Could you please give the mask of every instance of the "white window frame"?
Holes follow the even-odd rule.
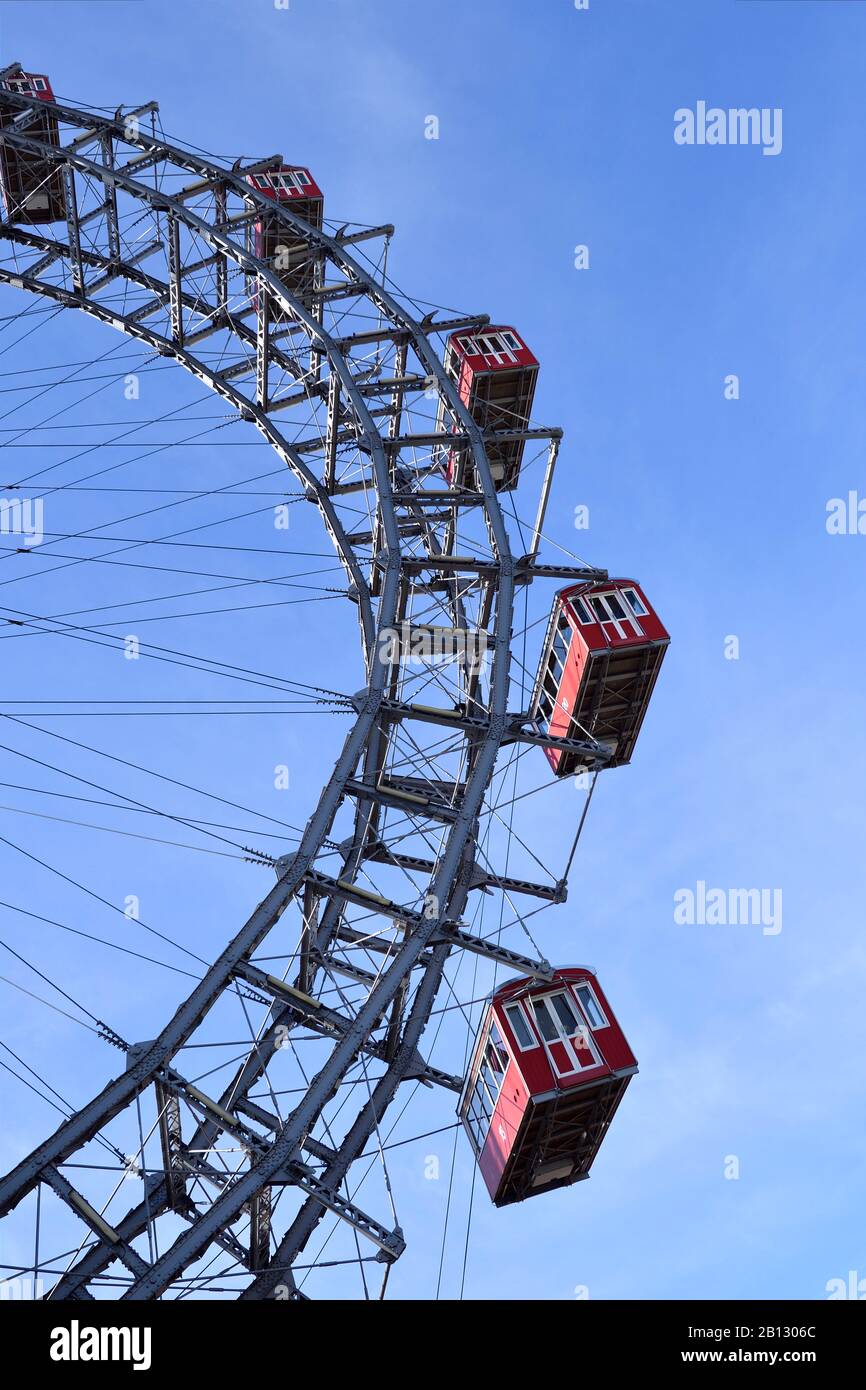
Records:
[[[505,343],[507,349],[515,353],[524,350],[524,346],[517,337],[516,333],[510,330],[503,330],[500,335]],[[510,337],[511,342],[507,341]]]
[[[579,1007],[591,1031],[596,1032],[610,1026],[610,1021],[600,1003],[594,988],[589,980],[582,980],[573,984],[572,988]],[[580,990],[587,990],[598,1015],[603,1021],[599,1024],[594,1026],[580,999]]]
[[[541,681],[541,692],[539,696],[539,704],[546,693],[551,706],[550,715],[547,716],[548,722],[559,702],[559,696],[570,653],[571,644],[574,637],[574,631],[564,614],[560,614],[554,627],[547,652],[546,668]],[[544,680],[548,675],[552,676],[556,686],[556,695],[550,695],[545,691]],[[562,640],[564,647],[564,656],[562,659],[555,647],[558,637]]]
[[[558,1036],[550,1040],[544,1039],[539,1025],[538,1030],[553,1070],[560,1075],[571,1075],[592,1070],[601,1064],[601,1056],[593,1037],[593,1032],[576,1003],[570,989],[565,987],[532,999],[533,1009],[537,1003],[546,1007],[549,1018],[553,1019]],[[576,1027],[573,1033],[563,1034],[563,1025],[551,1002],[556,995],[565,997],[572,1012],[576,1017]],[[566,1056],[575,1064],[566,1071],[562,1071],[549,1049],[558,1042],[564,1044]],[[590,1053],[593,1059],[591,1063],[585,1064],[578,1057],[579,1048]]]
[[[552,643],[549,655],[548,669],[552,672],[557,685],[557,690],[561,686],[562,678],[565,671],[568,654],[568,648],[564,660]]]
[[[491,1014],[481,1040],[474,1055],[475,1062],[473,1082],[467,1087],[461,1107],[461,1118],[468,1129],[476,1152],[476,1156],[480,1156],[486,1142],[512,1056],[508,1041],[495,1017]],[[498,1085],[494,1095],[483,1073],[489,1047],[492,1042],[492,1032],[495,1027],[498,1034],[501,1046],[505,1053],[505,1066],[501,1074],[497,1074]],[[480,1132],[480,1123],[473,1113],[473,1101],[480,1087],[490,1106],[490,1116],[488,1120],[483,1107],[479,1107],[487,1127],[481,1140],[476,1132],[476,1127]]]
[[[467,1093],[463,1117],[470,1126],[476,1125],[480,1132],[482,1121],[485,1127],[483,1141],[477,1142],[477,1152],[480,1153],[486,1143],[495,1110],[495,1104],[491,1106],[489,1117],[482,1102],[482,1095],[489,1103],[489,1092],[479,1070],[475,1077],[474,1081]],[[474,1111],[474,1103],[477,1097],[479,1101],[479,1111],[477,1116]]]
[[[515,1043],[521,1053],[529,1051],[541,1046],[532,1022],[528,1017],[522,1000],[513,1000],[503,1004],[503,1012],[508,1020]],[[523,1045],[511,1020],[510,1009],[515,1009],[527,1028],[531,1039],[530,1043]]]
[[[640,595],[634,586],[628,586],[620,591],[627,600],[627,605],[631,610],[631,617],[645,617],[649,615],[649,611],[646,606]],[[629,595],[633,595],[639,607],[635,608],[628,597]]]
[[[490,1124],[492,1121],[496,1106],[496,1100],[493,1096],[483,1074],[483,1061],[477,1072],[471,1094],[472,1097],[479,1096],[482,1101],[486,1100],[491,1112],[487,1118],[486,1105],[482,1104],[482,1109]]]
[[[563,668],[568,657],[573,636],[573,630],[570,624],[560,618],[554,628],[550,646],[550,655],[556,655]],[[560,658],[557,646],[558,639],[560,641],[564,650],[564,657]]]
[[[621,619],[615,616],[611,607],[607,600],[611,594],[620,594],[620,590],[610,589],[601,593],[593,593],[588,596],[589,605],[595,614],[594,604],[598,602],[604,607],[607,616],[601,619],[596,613],[596,621],[600,623],[609,622],[613,624],[619,637],[623,638],[629,635],[645,636],[643,630],[638,619],[638,615],[632,612],[626,612],[625,617]],[[630,635],[626,630],[625,624],[629,624],[632,630]],[[625,604],[620,605],[625,608]]]
[[[488,1044],[486,1043],[480,1058],[476,1077],[475,1090],[481,1084],[491,1104],[491,1120],[497,1104],[499,1095],[505,1078],[504,1072],[500,1075],[494,1072],[487,1059],[487,1050]],[[495,1091],[491,1089],[491,1085],[487,1077],[488,1072],[497,1084]]]
[[[501,1028],[495,1016],[491,1014],[486,1033],[486,1040],[484,1052],[485,1057],[488,1049],[492,1045],[495,1050],[504,1052],[504,1065],[501,1075],[500,1090],[512,1058],[508,1045]],[[492,1035],[495,1028],[499,1041],[495,1043]]]
[[[517,349],[513,349],[505,343],[503,335],[499,330],[487,331],[478,335],[478,340],[484,347],[483,356],[499,359],[506,358],[514,364],[517,360],[516,355]]]
[[[307,176],[301,177],[303,171],[295,169],[272,170],[266,175],[274,192],[284,191],[289,193],[302,191],[305,185],[309,185],[311,181]]]
[[[463,1118],[469,1132],[477,1157],[479,1157],[486,1143],[490,1126],[488,1121],[486,1131],[482,1134],[482,1127],[481,1122],[474,1112],[473,1107],[473,1101],[475,1093],[475,1087],[473,1087],[468,1096]]]
[[[608,597],[608,593],[592,593],[589,597],[589,603],[593,610],[596,616],[596,621],[602,623],[606,621],[612,622],[619,627],[621,620],[615,616],[612,609],[607,601]],[[595,606],[598,605],[604,610],[604,616],[600,615]]]
[[[551,1039],[546,1039],[538,1025],[538,1032],[546,1043],[569,1040],[575,1037],[585,1029],[585,1021],[581,1010],[574,1007],[574,1000],[567,988],[562,988],[532,999],[533,1013],[537,1016],[536,1004],[546,1006],[548,1015],[552,1018],[559,1036]],[[563,1033],[561,1029],[565,1026],[553,1007],[552,1002],[556,997],[565,997],[567,1001],[567,1006],[572,1014],[575,1028],[573,1033]]]
[[[598,619],[583,596],[576,596],[571,601],[579,622],[582,626],[597,625]],[[581,614],[581,608],[588,616],[584,618]]]

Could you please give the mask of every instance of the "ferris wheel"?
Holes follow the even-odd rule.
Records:
[[[77,310],[126,336],[155,364],[182,367],[230,412],[222,420],[254,431],[293,483],[292,506],[316,511],[340,569],[339,595],[359,632],[363,678],[351,693],[312,683],[313,662],[295,660],[290,678],[157,644],[141,646],[152,661],[268,687],[282,712],[304,700],[344,719],[330,774],[289,851],[261,820],[253,846],[219,822],[174,815],[173,821],[222,843],[271,882],[241,925],[214,926],[212,955],[196,958],[187,994],[144,1042],[91,1014],[90,1029],[123,1054],[122,1068],[82,1105],[62,1104],[60,1125],[0,1179],[0,1217],[37,1223],[37,1255],[19,1266],[45,1278],[48,1298],[326,1297],[334,1270],[356,1267],[360,1295],[379,1297],[412,1232],[411,1204],[398,1203],[387,1165],[392,1118],[421,1087],[438,1098],[442,1126],[459,1134],[497,1207],[585,1179],[637,1064],[600,982],[589,968],[552,964],[534,947],[531,918],[564,902],[570,860],[551,872],[512,774],[531,760],[540,779],[583,778],[589,794],[571,804],[576,845],[598,771],[629,762],[669,638],[640,583],[550,551],[543,527],[562,433],[531,418],[539,363],[516,327],[424,306],[397,291],[387,272],[393,227],[330,222],[314,171],[278,156],[229,163],[164,135],[155,102],[107,114],[56,99],[49,79],[13,64],[0,71],[0,170],[5,216],[0,228],[0,283],[56,311]],[[59,633],[77,642],[119,642],[104,626],[5,605],[0,616],[22,634]],[[467,959],[486,970],[481,996],[457,997],[448,970]],[[441,1064],[432,1050],[448,1011],[463,1042]],[[93,560],[59,531],[47,537],[67,565]],[[540,621],[521,621],[527,596],[553,580]],[[98,563],[146,542],[115,536]],[[31,564],[28,546],[11,546],[3,561]]]

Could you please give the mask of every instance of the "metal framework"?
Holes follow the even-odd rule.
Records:
[[[352,1166],[375,1151],[379,1125],[402,1084],[411,1081],[459,1092],[462,1079],[427,1064],[421,1044],[449,955],[463,949],[523,973],[547,974],[547,962],[472,931],[466,909],[475,891],[561,902],[566,886],[507,877],[479,857],[492,780],[503,747],[565,743],[587,769],[603,766],[606,752],[597,743],[545,739],[523,709],[509,709],[515,590],[537,578],[604,579],[604,570],[539,563],[538,552],[560,432],[518,427],[511,434],[547,446],[537,517],[526,552],[515,556],[488,462],[485,440],[442,367],[442,335],[487,317],[436,319],[399,298],[357,245],[391,239],[391,227],[316,230],[250,186],[245,176],[280,157],[228,168],[159,135],[155,103],[106,117],[55,101],[60,144],[44,144],[28,132],[28,111],[46,106],[33,97],[2,90],[0,108],[17,116],[0,131],[1,144],[36,155],[63,178],[67,222],[42,227],[7,219],[0,228],[9,255],[0,262],[0,281],[92,316],[180,364],[255,426],[318,509],[343,568],[358,616],[367,683],[354,699],[353,722],[296,853],[275,862],[276,882],[155,1039],[126,1048],[126,1068],[0,1181],[0,1216],[37,1188],[50,1189],[74,1217],[78,1253],[50,1293],[52,1298],[85,1299],[113,1271],[115,1296],[136,1301],[207,1290],[207,1269],[223,1255],[242,1298],[304,1297],[293,1269],[323,1217],[336,1214],[370,1256],[390,1264],[405,1246],[394,1216],[368,1214],[350,1196]],[[122,1124],[137,1130],[141,1115],[163,1158],[157,1169],[139,1157],[141,1196],[125,1213],[107,1214],[118,1190],[79,1161],[106,1137],[116,1153]],[[233,1036],[224,1019],[239,1005],[263,1015],[228,1079],[208,1092],[186,1079],[183,1049],[192,1039]],[[281,219],[292,242],[305,244],[316,268],[314,293],[303,303],[252,250],[251,225],[264,211]],[[486,656],[420,670],[382,643],[401,630],[448,630],[455,642],[473,639]],[[293,1059],[293,1038],[314,1040],[316,1066],[283,1114],[273,1077]],[[472,486],[443,485],[441,458],[456,439],[470,445]],[[345,826],[338,871],[322,862],[338,824]],[[280,975],[255,960],[265,939],[284,964]]]

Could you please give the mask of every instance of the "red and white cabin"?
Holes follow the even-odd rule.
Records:
[[[35,152],[3,144],[0,148],[0,187],[7,219],[11,222],[39,225],[65,219],[66,213],[63,179],[60,168]],[[33,114],[3,102],[3,91],[9,91],[34,96],[43,102],[54,102],[54,96],[48,77],[44,75],[27,73],[20,71],[6,74],[0,83],[0,129],[14,126],[29,137],[51,145],[59,145],[59,132],[56,117],[48,111]]]
[[[256,256],[268,263],[289,292],[309,307],[318,284],[321,258],[304,239],[292,235],[292,229],[278,217],[264,216],[254,224],[251,248]],[[321,229],[323,221],[323,194],[307,168],[285,165],[247,176],[250,186],[288,208],[294,214],[317,229]],[[276,320],[289,317],[278,305],[272,305],[272,317]]]
[[[492,1201],[500,1207],[586,1178],[637,1063],[592,969],[577,966],[558,969],[549,983],[534,978],[513,980],[497,988],[487,1007],[458,1109]]]
[[[538,369],[537,360],[515,329],[507,326],[496,326],[473,332],[461,331],[449,337],[444,361],[445,369],[458,388],[460,398],[478,425],[488,431],[519,431],[526,427],[530,418]],[[487,442],[487,451],[496,490],[510,490],[517,486],[525,441],[520,439]],[[471,450],[466,446],[449,448],[443,469],[450,483],[476,488],[478,484],[471,462]],[[452,426],[441,402],[437,429],[442,432]]]
[[[578,584],[561,591],[555,601],[541,657],[531,712],[542,733],[561,738],[584,739],[589,735],[613,749],[609,767],[629,763],[669,641],[668,634],[641,587],[633,580],[611,579],[603,582]],[[546,747],[545,752],[557,776],[567,776],[582,765],[582,754],[567,750]]]

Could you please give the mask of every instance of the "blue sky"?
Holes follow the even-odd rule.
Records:
[[[50,75],[60,96],[110,108],[157,97],[166,130],[210,151],[255,157],[279,151],[315,170],[332,217],[397,225],[390,272],[412,294],[518,325],[542,362],[535,415],[567,431],[546,530],[553,541],[643,583],[674,639],[632,767],[602,777],[574,866],[569,903],[539,921],[538,939],[550,958],[595,965],[641,1064],[588,1184],[498,1212],[474,1189],[465,1297],[570,1299],[584,1285],[592,1298],[823,1298],[827,1280],[866,1270],[863,1187],[866,948],[862,936],[864,727],[863,578],[866,535],[828,536],[826,503],[857,489],[864,497],[864,322],[866,5],[765,0],[593,0],[585,13],[566,0],[442,0],[424,7],[383,0],[293,0],[287,13],[262,0],[13,3],[0,12],[2,55]],[[92,835],[0,812],[0,832],[77,874],[113,903],[139,892],[145,918],[203,954],[216,954],[270,882],[263,870],[97,843]],[[136,728],[137,760],[208,781],[225,796],[304,824],[337,734],[327,729],[315,749],[301,719],[218,743],[208,730]],[[46,970],[53,964],[126,1037],[152,1037],[184,989],[182,980],[78,951],[4,912],[3,937]],[[452,1138],[395,1149],[392,1171],[409,1248],[392,1275],[391,1295],[423,1299],[435,1293]],[[79,1105],[110,1075],[118,1054],[47,1012],[4,987],[5,1038],[65,1096]],[[310,679],[354,691],[362,679],[350,623],[337,604],[291,611],[289,641],[273,619],[244,623],[233,658],[253,666],[262,643],[281,642],[284,673],[309,669],[303,658],[326,612],[333,626]],[[698,103],[783,109],[783,152],[771,159],[753,147],[680,147],[673,141],[674,111]],[[701,880],[715,887],[782,889],[783,927],[676,925],[673,894]],[[76,651],[59,659],[38,643],[7,680],[22,700],[38,691],[119,695],[124,674]],[[3,899],[104,932],[112,926],[104,911],[9,851],[0,858]],[[67,314],[19,350],[33,367],[133,349]],[[4,1073],[4,1168],[55,1125],[50,1110]],[[580,798],[568,782],[534,799],[535,829],[553,864],[565,861]],[[471,1186],[470,1152],[460,1136],[441,1294],[458,1294]],[[195,399],[199,389],[170,371],[150,380],[137,407],[147,419]],[[401,1134],[451,1123],[451,1097],[424,1094]],[[240,448],[213,460],[227,482],[256,472]],[[291,532],[298,550],[327,550],[307,519]],[[289,793],[271,790],[271,764],[282,757],[292,769]],[[81,418],[125,419],[116,395]],[[443,1179],[424,1180],[423,1156],[441,1151]],[[2,780],[24,782],[14,756],[3,754]],[[2,971],[31,988],[34,980],[10,958]],[[590,506],[589,532],[573,529],[576,505]],[[183,672],[169,672],[161,693],[184,692]],[[574,270],[575,245],[590,247],[590,269]],[[724,399],[728,374],[740,377],[740,399]],[[439,140],[423,138],[428,115],[440,118]],[[728,636],[739,638],[739,660],[724,658]],[[724,1178],[729,1155],[739,1158],[739,1179]],[[37,806],[4,790],[3,803]],[[84,718],[67,736],[87,737]]]

